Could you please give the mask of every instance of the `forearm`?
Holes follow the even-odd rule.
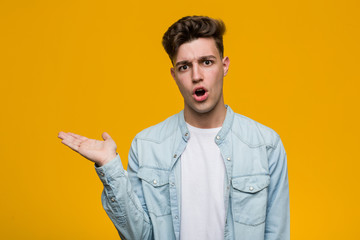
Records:
[[[150,220],[147,214],[144,210],[137,196],[134,192],[126,171],[124,170],[119,156],[117,155],[115,159],[101,167],[96,167],[96,171],[100,178],[104,186],[104,189],[102,195],[102,203],[105,210],[109,217],[112,221],[122,237],[125,239],[151,239],[152,235],[152,228]]]
[[[279,140],[275,148],[272,152],[269,159],[270,169],[270,182],[268,196],[268,201],[266,223],[265,240],[290,240],[290,221],[289,198],[289,191],[287,169],[287,160],[285,151],[283,146],[281,140]]]

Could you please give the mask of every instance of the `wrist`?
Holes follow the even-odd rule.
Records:
[[[116,158],[117,154],[116,152],[112,154],[111,154],[102,161],[97,162],[96,165],[99,167],[103,166],[111,161]]]

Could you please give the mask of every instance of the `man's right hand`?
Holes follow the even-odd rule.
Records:
[[[115,143],[108,133],[105,132],[101,135],[104,141],[86,138],[86,137],[69,132],[67,133],[63,132],[59,132],[58,137],[62,139],[62,143],[69,147],[83,156],[93,162],[98,166],[102,166],[109,162],[116,157],[116,151],[117,147]]]

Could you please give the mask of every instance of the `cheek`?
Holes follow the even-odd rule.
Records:
[[[187,85],[186,87],[186,82],[181,80],[182,79],[177,79],[176,83],[179,89],[182,94],[182,95],[186,94],[188,87]]]
[[[207,69],[207,71],[205,71],[209,74],[213,74],[212,75],[217,77],[222,76],[223,76],[224,72],[222,66],[215,66],[212,68]]]
[[[207,79],[211,79],[213,85],[220,85],[222,84],[223,76],[223,72],[221,71],[215,70],[213,70],[208,72],[208,76],[209,78]]]
[[[191,81],[190,81],[188,76],[185,75],[187,74],[182,74],[179,76],[178,74],[176,78],[176,83],[180,89],[180,87],[182,88],[186,88],[190,86],[191,86]]]

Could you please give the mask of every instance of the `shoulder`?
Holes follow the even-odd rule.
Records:
[[[234,113],[234,119],[232,129],[233,134],[250,147],[258,147],[263,145],[274,148],[278,143],[280,139],[279,135],[273,130],[270,128],[254,120],[240,114]]]
[[[181,112],[176,114],[169,117],[163,121],[157,124],[147,128],[138,133],[135,137],[136,140],[142,140],[154,142],[159,143],[163,141],[174,134],[174,133],[178,128],[179,116]]]

